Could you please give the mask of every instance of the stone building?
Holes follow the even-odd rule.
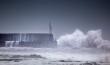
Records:
[[[50,48],[50,47],[54,48],[57,47],[57,43],[53,36],[52,32],[52,28],[50,23],[49,25],[49,33],[0,33],[0,47],[38,47],[36,48],[46,47]]]

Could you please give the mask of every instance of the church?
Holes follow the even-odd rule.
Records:
[[[57,42],[54,38],[53,34],[52,33],[52,27],[50,22],[49,24],[49,33],[0,33],[0,47],[29,47],[44,48],[53,48],[57,47]]]

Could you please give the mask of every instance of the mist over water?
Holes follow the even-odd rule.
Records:
[[[110,49],[110,41],[108,40],[104,40],[102,37],[102,33],[101,29],[95,30],[89,30],[85,35],[81,30],[77,29],[71,34],[68,34],[60,36],[57,40],[58,42],[58,46],[62,48],[63,46],[63,48],[67,47],[72,48],[80,48],[84,47],[95,48],[106,49]]]

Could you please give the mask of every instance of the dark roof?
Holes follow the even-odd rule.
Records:
[[[26,39],[31,40],[37,40],[35,39],[40,40],[53,40],[53,34],[45,33],[0,33],[0,41],[3,40],[1,41],[5,40],[3,41],[8,40],[20,40],[20,34],[22,37],[23,40],[25,35],[26,35]]]
[[[1,34],[41,34],[46,35],[50,35],[52,33],[0,33]]]

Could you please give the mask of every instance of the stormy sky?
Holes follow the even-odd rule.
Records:
[[[89,30],[94,30],[101,29],[103,33],[103,38],[106,39],[110,40],[110,20],[110,1],[108,0],[0,0],[0,33],[21,33],[25,32],[30,33],[30,32],[42,33],[48,33],[49,31],[49,22],[51,21],[53,29],[54,36],[57,38],[62,35],[66,34],[71,33],[76,29],[80,29],[81,30],[85,33]]]

